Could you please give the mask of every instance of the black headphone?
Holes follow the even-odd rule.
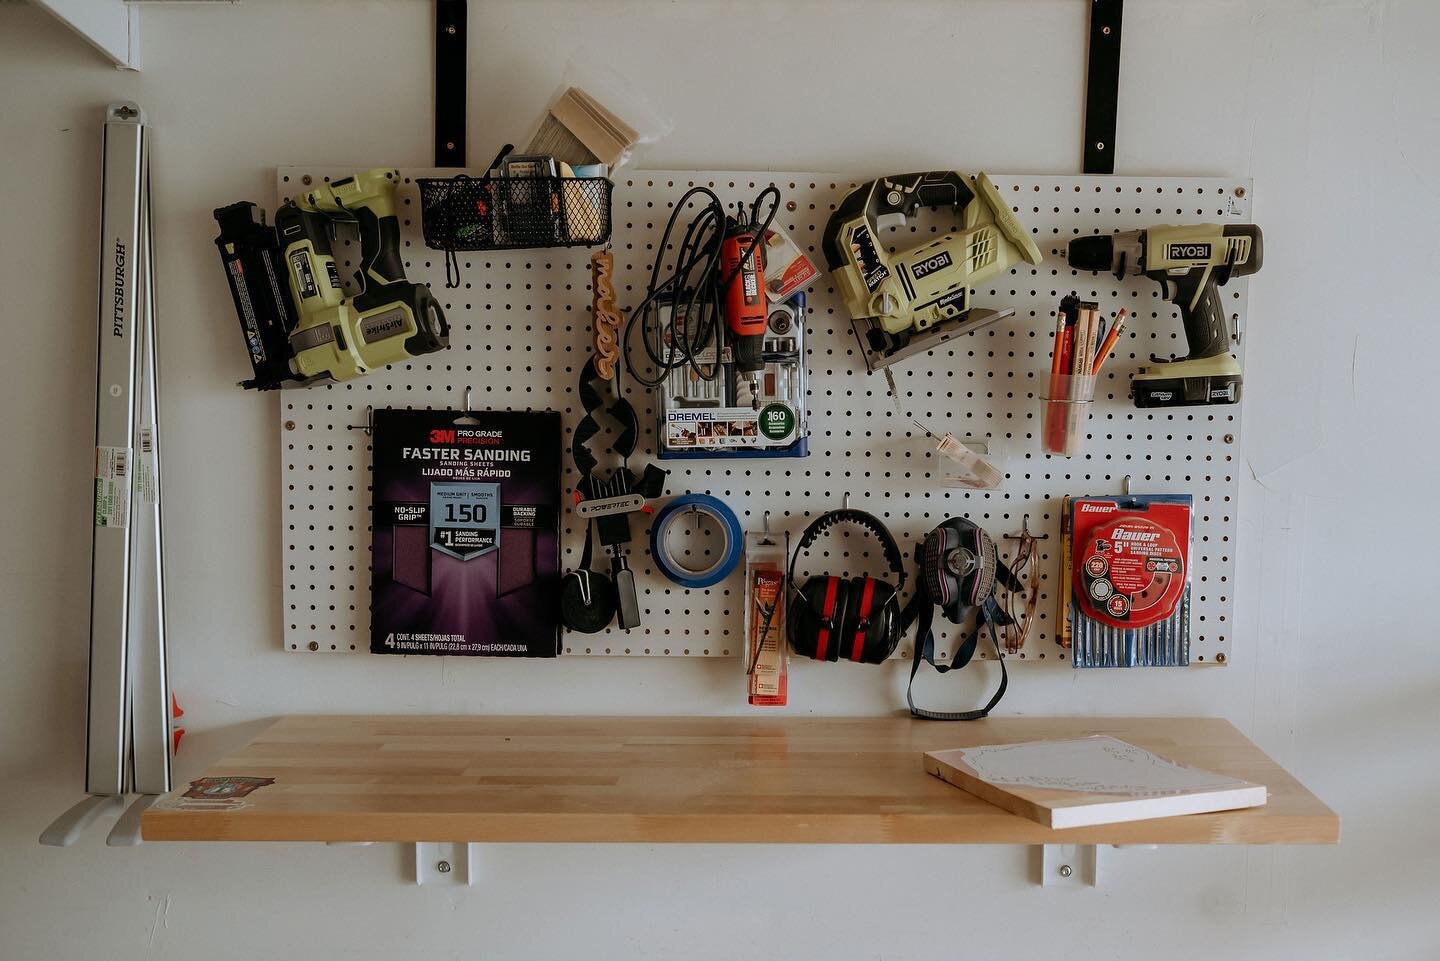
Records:
[[[795,587],[795,596],[789,604],[787,623],[791,648],[799,655],[823,661],[848,660],[863,663],[881,663],[895,651],[904,629],[899,593],[906,580],[902,556],[896,541],[880,520],[865,512],[846,508],[828,512],[815,519],[801,536],[789,566],[789,582],[794,585],[794,569],[799,556],[807,551],[821,534],[837,524],[850,523],[872,534],[879,541],[889,569],[898,579],[895,585],[868,576],[844,577],[821,575],[809,578],[803,586]]]

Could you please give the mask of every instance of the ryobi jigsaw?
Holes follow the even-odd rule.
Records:
[[[221,230],[217,240],[256,377],[241,383],[245,388],[272,389],[285,385],[348,380],[376,368],[449,347],[445,316],[427,286],[405,280],[395,203],[399,171],[381,168],[330,182],[290,200],[277,211],[273,228],[266,225],[263,211],[246,201],[213,211]],[[338,223],[358,224],[362,257],[354,282],[361,292],[345,297],[331,247]]]
[[[865,183],[846,196],[829,220],[822,239],[823,252],[862,345],[869,371],[886,366],[1013,314],[1013,309],[996,310],[972,307],[972,288],[1024,261],[1040,264],[1040,251],[984,172],[972,180],[952,170],[889,176]],[[951,207],[960,218],[960,229],[893,255],[887,252],[881,230],[906,225],[922,206]]]

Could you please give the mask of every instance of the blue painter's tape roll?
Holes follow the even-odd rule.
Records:
[[[720,500],[710,495],[692,493],[673,498],[658,514],[651,528],[651,553],[657,567],[672,581],[687,588],[707,588],[725,579],[738,565],[742,551],[743,533],[736,513]],[[692,570],[679,563],[668,547],[667,536],[672,526],[683,514],[697,512],[709,516],[719,525],[724,537],[724,544],[715,563],[710,567],[700,570]]]

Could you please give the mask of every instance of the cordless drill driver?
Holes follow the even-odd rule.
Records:
[[[395,205],[398,170],[379,169],[330,182],[281,206],[272,228],[265,225],[263,212],[247,201],[214,211],[222,232],[217,239],[256,376],[241,386],[262,389],[351,379],[375,368],[448,347],[448,324],[428,287],[405,280]],[[362,254],[355,280],[362,292],[346,299],[332,253],[332,238],[337,223],[358,224]]]
[[[1069,242],[1068,262],[1076,270],[1113,271],[1117,279],[1140,274],[1160,283],[1166,300],[1178,306],[1190,353],[1184,359],[1151,357],[1151,366],[1142,367],[1132,380],[1131,395],[1138,408],[1232,404],[1240,400],[1242,374],[1239,362],[1230,351],[1231,329],[1218,289],[1234,277],[1248,276],[1261,270],[1263,252],[1262,232],[1257,225],[1206,225],[1158,226],[1136,231],[1078,238]]]

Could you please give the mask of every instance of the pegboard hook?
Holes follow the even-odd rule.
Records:
[[[468,385],[464,388],[463,395],[463,406],[464,410],[467,414],[471,412],[472,408],[472,394],[473,390],[472,386]]]
[[[369,437],[373,432],[373,417],[374,409],[372,405],[367,405],[365,409],[365,423],[360,425],[347,425],[348,429],[357,430],[361,430]]]
[[[1008,534],[1004,535],[1005,539],[1025,540],[1026,539],[1043,540],[1048,539],[1048,533],[1033,534],[1029,531],[1028,522],[1029,517],[1028,512],[1023,515],[1022,522],[1022,529],[1020,534]]]
[[[767,535],[770,533],[770,518],[771,512],[767,509],[763,512],[762,523],[762,532]]]
[[[842,497],[842,509],[846,510],[850,510],[850,496],[849,492],[845,492]]]
[[[1122,485],[1122,493],[1127,497],[1131,495],[1131,483],[1132,475],[1127,474],[1123,476]]]

